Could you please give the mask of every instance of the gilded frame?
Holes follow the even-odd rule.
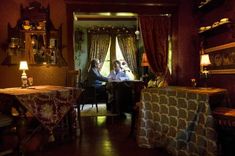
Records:
[[[207,68],[210,74],[235,74],[235,42],[232,42],[209,48],[204,50],[205,55],[206,54],[209,54],[209,56],[211,63]]]

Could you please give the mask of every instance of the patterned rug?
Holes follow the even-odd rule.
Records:
[[[106,105],[107,104],[98,104],[98,111],[97,113],[96,108],[94,104],[92,108],[92,104],[85,104],[83,108],[83,109],[82,111],[82,106],[80,106],[81,116],[81,117],[92,116],[115,116],[118,114],[114,114],[108,111],[107,112]]]

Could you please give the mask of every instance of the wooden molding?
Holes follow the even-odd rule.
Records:
[[[212,74],[235,74],[235,69],[225,69],[221,70],[209,70],[209,73]]]
[[[94,1],[90,0],[65,0],[65,3],[70,4],[74,4],[91,5],[118,5],[127,6],[125,5],[134,6],[147,6],[170,7],[178,6],[178,4],[177,0],[174,1],[170,0],[160,0],[156,1],[146,0],[139,0],[131,1],[121,0],[114,2],[116,1],[111,2],[108,0],[97,1],[95,0]]]
[[[235,42],[230,42],[232,43],[229,43],[217,46],[210,48],[204,50],[205,53],[208,53],[216,51],[225,49],[233,47],[235,47]]]

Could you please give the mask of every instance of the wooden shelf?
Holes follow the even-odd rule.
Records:
[[[209,1],[203,4],[199,4],[197,7],[198,10],[202,12],[206,12],[210,11],[219,6],[223,4],[225,0],[209,0]]]
[[[20,30],[20,32],[25,33],[34,33],[32,34],[36,33],[34,34],[40,33],[41,34],[46,33],[46,30]]]
[[[231,30],[231,29],[234,25],[234,23],[230,22],[226,22],[228,23],[224,23],[219,25],[215,27],[213,27],[207,30],[200,32],[199,31],[199,35],[207,37],[220,33],[224,33],[223,32]]]

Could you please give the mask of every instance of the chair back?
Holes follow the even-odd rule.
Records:
[[[81,97],[79,103],[82,104],[95,104],[96,102],[96,91],[95,87],[93,87],[87,86],[82,89],[84,89],[81,94],[80,97]]]
[[[66,78],[66,86],[71,87],[80,87],[79,83],[80,85],[80,79],[81,81],[80,77],[81,79],[81,71],[80,69],[78,70],[71,70],[67,71]]]

